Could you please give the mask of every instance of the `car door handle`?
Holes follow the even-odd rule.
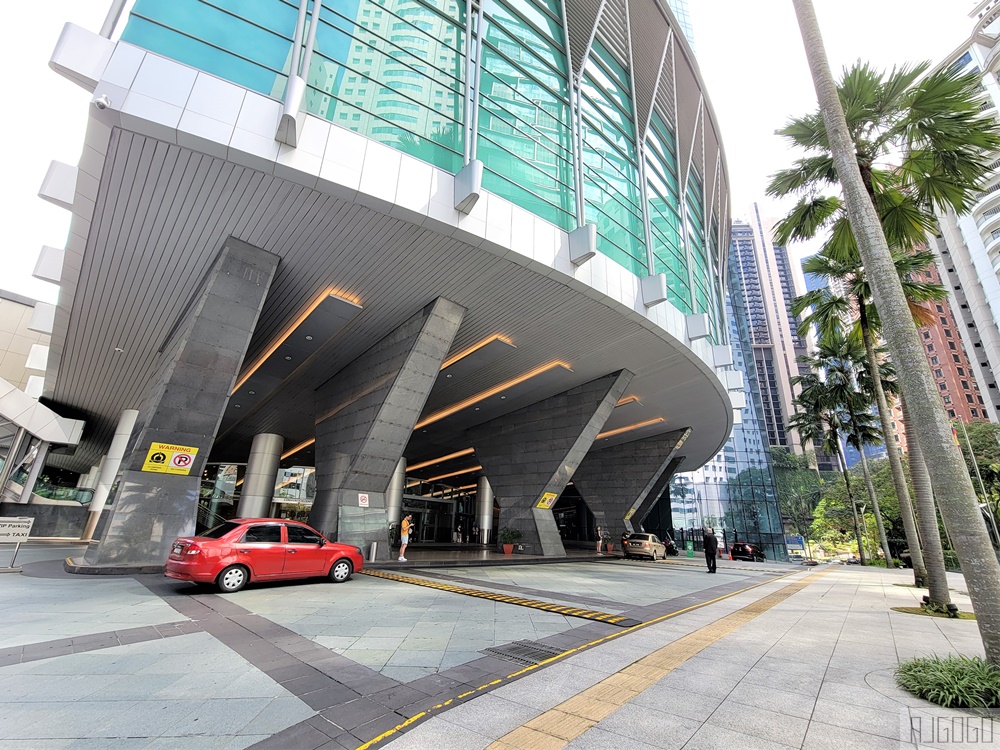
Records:
[[[245,549],[241,549],[237,551],[242,554],[249,554],[249,550]]]
[[[296,552],[297,551],[293,549],[289,549],[286,551],[290,554],[295,554]]]

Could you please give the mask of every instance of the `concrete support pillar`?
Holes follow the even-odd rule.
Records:
[[[484,475],[478,478],[476,509],[476,520],[479,530],[479,537],[474,542],[484,544],[488,543],[493,524],[494,492],[486,476]]]
[[[574,484],[602,528],[616,541],[623,529],[632,532],[641,519],[637,515],[638,508],[662,476],[690,433],[690,429],[682,429],[605,448],[594,447],[583,460],[574,475]]]
[[[388,559],[386,496],[389,485],[464,316],[463,307],[439,297],[355,360],[316,391],[316,451],[317,494],[309,518],[310,524],[332,538],[368,549],[372,541],[379,542],[379,559]]]
[[[406,482],[406,458],[402,456],[397,463],[386,492],[386,516],[388,525],[401,522],[403,499]]]
[[[33,489],[41,470],[45,463],[49,449],[49,442],[42,441],[38,444],[36,453],[32,460],[27,479],[24,484],[20,499],[20,502],[25,504],[30,502]]]
[[[276,478],[284,442],[283,437],[277,434],[261,433],[254,436],[244,478],[238,509],[239,516],[245,518],[256,518],[268,516],[274,494]]]
[[[677,472],[686,457],[675,455],[669,462],[666,468],[652,485],[637,507],[631,519],[633,526],[641,525],[660,499],[671,479]]]
[[[521,544],[526,553],[563,557],[566,553],[550,506],[562,491],[589,450],[632,378],[632,372],[622,370],[589,382],[468,430],[467,437],[494,489],[501,508],[501,525],[518,529],[522,534]]]
[[[126,409],[121,412],[108,452],[101,462],[100,469],[96,476],[95,491],[80,541],[90,541],[97,526],[101,514],[105,507],[108,496],[120,470],[122,462],[138,416],[138,410]]]
[[[199,291],[165,343],[160,371],[150,380],[125,458],[112,504],[103,515],[84,559],[66,567],[84,573],[89,565],[123,573],[154,566],[162,566],[174,538],[194,533],[201,476],[280,258],[235,238],[229,238],[202,280]],[[193,460],[171,467],[171,446],[181,446]],[[147,456],[168,453],[166,461],[147,462]]]

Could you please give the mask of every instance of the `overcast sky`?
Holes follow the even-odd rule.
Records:
[[[3,122],[7,142],[13,145],[5,158],[5,182],[0,212],[5,239],[0,287],[41,300],[56,301],[56,286],[30,278],[41,245],[65,246],[70,214],[37,198],[37,192],[51,159],[75,164],[81,152],[90,94],[50,71],[46,64],[64,22],[71,21],[98,32],[111,0],[47,0],[43,14],[35,2],[6,3],[3,12],[8,30],[31,31],[8,34],[0,48],[0,66],[11,73]],[[789,164],[794,156],[773,133],[789,118],[815,109],[815,98],[790,0],[688,0],[696,34],[696,49],[708,92],[719,120],[728,160],[734,217],[749,217],[749,205],[759,202],[765,215],[778,216],[782,210],[762,195],[769,174]],[[859,58],[881,67],[922,60],[939,61],[967,38],[973,25],[967,15],[976,4],[970,0],[814,0],[834,71]]]

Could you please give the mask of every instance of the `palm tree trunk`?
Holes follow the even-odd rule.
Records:
[[[862,446],[860,453],[863,472],[867,490],[872,503],[881,545],[885,559],[886,568],[890,569],[895,567],[888,543],[877,495],[872,480],[867,459]]]
[[[836,440],[839,461],[840,461],[848,498],[852,511],[854,526],[861,564],[867,565],[865,551],[857,509],[852,490],[845,457],[842,448],[838,439]]]
[[[850,220],[883,325],[883,333],[891,355],[898,368],[900,384],[911,415],[911,433],[919,440],[944,523],[954,542],[973,606],[988,662],[1000,667],[1000,563],[994,553],[965,463],[952,438],[951,426],[945,413],[897,273],[878,216],[866,193],[835,83],[831,73],[811,0],[793,0],[834,160]]]
[[[918,534],[913,507],[900,457],[896,449],[891,422],[891,415],[879,371],[878,361],[862,299],[859,305],[859,317],[867,359],[869,374],[872,380],[883,435],[885,442],[896,494],[899,501],[901,515],[914,573],[914,583],[921,587],[927,576]]]
[[[909,465],[917,509],[917,516],[925,558],[929,602],[931,606],[943,610],[951,602],[936,509],[930,484],[930,480],[918,440],[911,438],[909,442]],[[901,400],[904,423],[909,425],[909,421],[906,400]]]

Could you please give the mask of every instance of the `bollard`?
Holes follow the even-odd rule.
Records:
[[[377,559],[377,554],[378,542],[376,541],[371,544],[369,559],[369,562],[373,562]]]

